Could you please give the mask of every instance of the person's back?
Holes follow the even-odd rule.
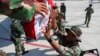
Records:
[[[63,38],[60,38],[59,44],[63,45],[65,47],[69,47],[70,48],[74,46],[78,46],[79,45],[77,40],[72,42],[70,41],[64,40],[66,39],[63,35]]]
[[[90,14],[94,13],[94,11],[91,4],[90,3],[89,7],[88,7],[84,10],[88,12],[85,13],[88,15],[92,15]]]
[[[61,3],[60,10],[60,12],[65,13],[66,11],[66,7],[64,3]]]

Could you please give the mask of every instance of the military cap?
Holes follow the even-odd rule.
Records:
[[[79,38],[82,34],[82,33],[81,29],[77,26],[72,26],[71,28],[67,28],[64,30],[68,33],[70,31],[76,36],[77,40],[81,41],[81,39]]]

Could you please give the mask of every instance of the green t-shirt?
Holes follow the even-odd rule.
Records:
[[[20,7],[23,0],[9,0],[10,4],[10,9],[14,9]]]
[[[14,19],[16,19],[24,21],[31,21],[32,19],[32,17],[35,11],[35,4],[32,8],[32,9],[29,10],[21,5],[21,3],[24,1],[22,0],[10,0],[10,9],[12,9],[12,14],[9,16],[12,17]]]
[[[35,6],[33,6],[31,10],[29,10],[23,7],[16,9],[14,9],[12,15],[11,16],[12,18],[24,21],[31,21],[32,19],[32,17],[35,11]]]

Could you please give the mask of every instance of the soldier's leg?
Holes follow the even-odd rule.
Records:
[[[21,44],[21,48],[22,54],[23,55],[29,52],[30,51],[25,51],[25,49],[24,44]]]
[[[16,52],[16,56],[21,56],[21,45],[20,38],[16,38],[16,44],[15,45],[16,49],[15,47]]]
[[[20,56],[19,49],[19,47],[17,46],[15,46],[15,52],[16,50],[15,56]]]
[[[25,50],[25,48],[23,44],[21,44],[21,49],[23,53]]]
[[[86,15],[84,24],[87,24],[88,16]]]
[[[16,41],[16,38],[15,38],[11,36],[11,40],[14,44],[15,48],[15,53],[16,51],[15,56],[18,56],[18,46],[16,45],[18,45]]]
[[[20,43],[20,39],[18,38],[16,38],[15,48],[16,52],[16,56],[21,56],[21,50]]]
[[[61,28],[61,22],[58,21],[57,24],[58,29],[60,32]]]
[[[90,19],[91,21],[91,16],[88,17],[86,28],[87,27],[89,27]]]
[[[64,20],[66,20],[66,16],[64,11]]]
[[[22,52],[22,54],[24,50],[25,51],[24,45],[20,42],[22,42],[21,39],[22,38],[18,38],[18,42],[19,52]]]

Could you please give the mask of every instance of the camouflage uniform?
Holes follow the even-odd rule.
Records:
[[[16,54],[18,54],[22,51],[23,53],[25,50],[25,49],[23,45],[22,43],[21,45],[21,34],[22,32],[18,25],[17,20],[13,20],[11,26],[11,39],[15,46]]]
[[[53,35],[52,34],[51,40],[55,40],[55,37],[58,37],[58,43],[59,43],[61,47],[60,46],[60,50],[64,55],[65,56],[80,56],[81,50],[78,43],[80,40],[81,39],[78,39],[72,42],[67,40],[66,41],[66,36],[62,34],[60,34],[62,33],[58,31],[58,32]],[[82,33],[80,29],[73,27],[70,29],[69,30],[74,32],[73,35],[75,32],[76,35],[79,34],[81,35]],[[67,31],[66,30],[66,32],[67,32]]]

